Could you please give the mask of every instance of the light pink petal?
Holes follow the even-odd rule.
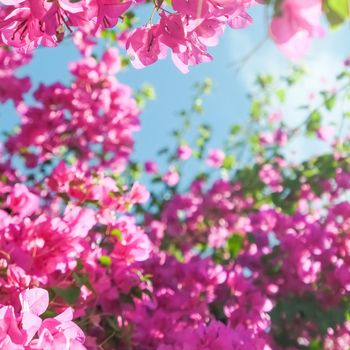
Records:
[[[30,312],[36,315],[40,315],[45,312],[48,307],[49,303],[49,296],[48,292],[44,289],[40,288],[34,288],[32,289],[28,289],[21,293],[20,296],[20,300],[22,307],[22,312]]]
[[[26,333],[27,337],[26,344],[28,344],[32,339],[41,326],[42,321],[40,317],[32,313],[25,312],[23,314],[21,322],[22,322],[22,327],[23,329]]]
[[[55,317],[55,319],[61,322],[67,322],[72,320],[73,318],[73,309],[69,307],[63,312]]]

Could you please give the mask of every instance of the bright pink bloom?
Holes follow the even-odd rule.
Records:
[[[187,145],[182,145],[178,147],[177,152],[177,156],[182,160],[187,160],[191,157],[192,153],[192,149]]]
[[[334,127],[333,127],[329,125],[328,126],[324,125],[325,126],[321,126],[316,132],[318,138],[326,142],[330,141],[333,137],[335,132]]]
[[[22,217],[31,216],[39,207],[39,197],[29,191],[27,187],[23,184],[15,184],[11,193],[7,199],[7,204],[11,209],[15,213]]]
[[[156,163],[152,161],[146,161],[144,165],[144,168],[146,172],[150,174],[154,174],[158,172],[158,167]]]
[[[13,306],[0,306],[0,344],[2,349],[13,350],[36,350],[53,349],[57,350],[62,349],[72,350],[74,349],[83,350],[87,349],[83,345],[85,339],[83,331],[75,324],[71,321],[73,317],[72,309],[67,309],[62,313],[54,318],[46,318],[43,322],[39,316],[45,312],[49,304],[49,296],[46,290],[39,288],[28,289],[20,293],[20,300],[22,308],[20,315],[15,315]],[[38,337],[34,336],[38,333]]]
[[[322,12],[322,0],[284,0],[281,7],[282,15],[273,18],[270,29],[271,35],[281,51],[289,58],[293,60],[297,60],[302,58],[308,50],[311,42],[311,39],[316,36],[321,36],[325,33],[320,24],[320,20]]]
[[[149,198],[150,195],[145,186],[142,185],[137,182],[135,182],[132,187],[127,197],[127,202],[129,199],[131,203],[134,204],[143,204],[147,202]]]
[[[39,338],[32,341],[31,348],[29,349],[53,349],[51,350],[69,349],[86,350],[83,344],[85,340],[84,332],[72,321],[73,317],[73,310],[69,308],[54,318],[48,318],[43,321],[39,330],[38,333]]]
[[[96,22],[94,32],[95,34],[98,29],[111,28],[115,26],[120,18],[128,9],[132,3],[132,1],[125,1],[103,0],[95,0],[98,8],[97,13]]]
[[[171,168],[164,174],[162,178],[165,183],[169,186],[172,187],[178,184],[180,178],[179,174],[176,169]]]
[[[208,156],[206,162],[208,166],[216,168],[220,168],[223,164],[225,158],[225,154],[222,150],[218,149],[211,149],[208,154]]]
[[[167,47],[159,41],[159,25],[153,25],[150,27],[145,27],[136,29],[130,36],[127,41],[126,46],[128,53],[131,57],[131,62],[135,68],[139,69],[154,63],[159,59],[165,58],[167,53]]]
[[[281,192],[283,189],[281,182],[282,181],[282,177],[279,171],[276,169],[270,164],[264,164],[260,170],[259,173],[259,177],[263,183],[267,185],[273,192]]]
[[[274,136],[274,141],[277,145],[282,147],[283,146],[288,142],[288,134],[280,128],[276,130],[273,136]]]
[[[182,15],[186,15],[190,16],[194,18],[201,18],[206,16],[208,12],[209,8],[209,1],[207,0],[191,0],[187,1],[183,0],[174,0],[172,4],[173,8]]]
[[[34,10],[28,7],[20,7],[13,9],[13,11],[0,22],[1,38],[4,44],[17,48],[23,48],[27,51],[37,47],[41,44],[52,47],[57,45],[58,41],[57,37],[53,35],[47,34],[41,30],[40,18],[38,18],[38,12],[42,17],[44,14],[44,10],[38,7],[38,8]],[[38,2],[33,2],[34,4],[38,4]]]
[[[269,145],[273,143],[273,134],[270,132],[261,132],[259,136],[259,140],[261,144],[262,145]]]

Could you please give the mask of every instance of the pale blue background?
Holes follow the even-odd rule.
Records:
[[[238,61],[254,48],[266,35],[263,6],[259,6],[250,12],[254,19],[254,24],[247,29],[241,30],[233,30],[228,27],[225,34],[221,39],[218,46],[210,50],[214,57],[214,61],[192,68],[189,74],[184,75],[177,70],[169,58],[143,70],[136,70],[132,68],[120,74],[119,79],[137,89],[145,82],[151,83],[155,87],[157,95],[157,101],[149,103],[141,116],[142,128],[136,136],[136,146],[135,157],[140,160],[154,159],[157,150],[169,143],[170,131],[180,122],[176,112],[190,105],[194,83],[209,77],[214,80],[214,93],[206,99],[204,104],[205,110],[204,120],[214,126],[213,146],[220,146],[221,141],[226,134],[228,126],[235,122],[245,120],[248,112],[248,103],[246,95],[256,73],[268,72],[277,74],[287,67],[289,63],[279,52],[272,42],[267,41],[262,48],[258,50],[237,74],[233,63]],[[66,41],[56,49],[41,48],[36,50],[34,59],[31,64],[22,69],[21,75],[30,75],[35,87],[40,81],[51,83],[57,80],[68,82],[70,77],[67,67],[68,62],[80,58],[70,41]],[[314,41],[312,48],[304,62],[310,65],[313,71],[326,77],[331,76],[341,65],[344,58],[350,54],[350,35],[348,25],[339,30],[328,34],[326,38]],[[18,121],[13,111],[8,104],[0,107],[0,130],[10,130]],[[286,118],[292,121],[296,118],[292,111],[286,113]],[[303,95],[301,90],[299,97]]]

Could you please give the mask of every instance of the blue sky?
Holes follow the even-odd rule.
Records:
[[[163,60],[150,67],[140,70],[130,69],[120,74],[119,79],[137,89],[145,82],[152,84],[155,88],[157,95],[157,100],[148,104],[141,117],[142,129],[136,136],[136,146],[135,157],[140,160],[154,159],[157,150],[168,143],[170,132],[179,122],[176,112],[190,105],[194,82],[203,81],[207,76],[214,80],[214,89],[212,94],[206,98],[204,105],[205,109],[203,120],[214,126],[213,146],[220,146],[229,126],[238,121],[246,120],[248,109],[248,102],[246,94],[251,86],[256,73],[270,73],[277,74],[285,69],[289,64],[286,58],[282,56],[272,42],[268,41],[247,61],[238,73],[232,63],[239,61],[257,45],[266,35],[266,25],[264,21],[264,13],[262,5],[250,12],[254,19],[254,23],[247,29],[239,30],[227,29],[218,46],[211,50],[215,61],[192,68],[189,74],[184,75],[177,70],[170,59]],[[31,64],[22,69],[21,75],[30,75],[35,87],[40,81],[51,83],[58,79],[65,82],[70,80],[67,64],[71,61],[80,57],[70,41],[65,41],[57,49],[41,48],[36,51],[34,59]],[[326,38],[314,41],[312,49],[305,59],[305,64],[311,68],[315,75],[331,76],[341,65],[343,60],[350,52],[349,27],[344,25],[344,28],[328,34]],[[0,130],[11,129],[17,120],[13,111],[8,104],[0,107]],[[291,109],[287,114],[286,118],[292,123],[299,118]],[[305,92],[295,93],[295,99],[301,98]],[[308,88],[318,82],[310,80]],[[299,148],[303,147],[301,142]]]

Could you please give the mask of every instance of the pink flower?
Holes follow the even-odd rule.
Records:
[[[15,213],[22,217],[31,216],[39,207],[39,197],[29,191],[25,185],[17,183],[14,186],[12,191],[7,199],[7,204],[11,209]]]
[[[66,349],[83,350],[87,349],[83,345],[85,338],[83,331],[72,321],[73,317],[73,310],[69,308],[54,318],[48,318],[43,321],[39,330],[38,333],[39,338],[32,341],[31,349],[50,349],[55,350]]]
[[[301,257],[297,268],[299,277],[300,277],[301,281],[302,281],[307,284],[316,283],[317,279],[322,267],[320,261],[313,261],[312,257],[306,252],[304,252]]]
[[[110,0],[96,0],[97,8],[98,8],[94,33],[100,28],[110,28],[114,27],[117,23],[122,14],[126,12],[132,3],[132,1],[128,1],[122,2]]]
[[[222,150],[218,149],[213,149],[209,151],[206,163],[207,163],[208,166],[216,168],[220,168],[223,164],[225,158],[225,154]]]
[[[334,135],[335,132],[334,127],[327,125],[323,126],[321,126],[316,132],[316,134],[319,139],[327,142],[327,141],[331,140]]]
[[[196,18],[200,17],[204,17],[208,12],[209,6],[209,1],[207,0],[188,0],[190,1],[182,0],[174,0],[172,4],[173,8],[181,14],[190,16]]]
[[[178,51],[182,52],[186,50],[186,34],[185,25],[181,16],[179,15],[173,14],[168,16],[162,15],[161,14],[161,18],[158,31],[159,39],[162,43],[176,52]]]
[[[45,312],[48,307],[49,303],[49,295],[47,291],[43,289],[39,288],[35,288],[33,289],[28,289],[21,293],[20,296],[20,300],[22,308],[22,312],[29,312],[34,314],[38,316]]]
[[[153,25],[150,27],[145,27],[136,29],[130,36],[127,41],[126,46],[128,53],[131,57],[131,62],[134,67],[139,69],[154,63],[159,59],[165,58],[167,53],[167,47],[159,41],[159,25]]]
[[[105,74],[115,74],[120,71],[121,67],[121,60],[118,49],[111,47],[113,48],[108,48],[103,54],[101,61],[101,71]]]
[[[276,130],[274,134],[274,142],[279,146],[284,146],[288,141],[288,134],[280,128]]]
[[[146,161],[144,164],[144,168],[146,172],[150,174],[154,174],[158,172],[158,168],[157,163],[156,163],[152,161]]]
[[[271,132],[261,132],[259,136],[259,140],[261,145],[269,145],[273,143],[273,136]]]
[[[275,111],[271,113],[268,116],[268,122],[272,124],[278,122],[282,119],[283,116],[281,112],[279,111]]]
[[[322,12],[322,0],[284,0],[281,7],[282,15],[274,17],[271,23],[270,30],[271,35],[281,51],[289,58],[293,60],[298,60],[302,58],[308,50],[312,39],[315,36],[321,36],[325,33],[320,24],[320,20]]]
[[[111,254],[112,260],[119,261],[128,264],[130,264],[135,261],[144,261],[148,259],[150,254],[152,250],[152,246],[150,241],[147,235],[137,226],[136,226],[134,218],[130,217],[121,217],[116,223],[113,227],[121,231],[121,237],[115,244],[113,252]]]
[[[182,145],[178,147],[177,151],[177,155],[179,159],[183,160],[187,160],[191,157],[192,153],[192,149],[187,145]]]
[[[214,18],[210,18],[203,20],[199,20],[199,25],[195,28],[195,32],[198,36],[199,41],[203,44],[207,46],[215,46],[218,44],[219,36],[223,34],[224,32],[225,27],[225,23],[222,21],[218,19]]]
[[[130,200],[131,203],[136,204],[141,204],[146,203],[149,198],[150,195],[146,188],[137,182],[135,182],[132,187],[127,197],[128,197],[127,200]]]
[[[162,178],[165,183],[169,186],[172,187],[176,185],[179,182],[180,178],[179,173],[174,168],[170,168],[163,176]]]
[[[68,308],[62,313],[54,318],[46,318],[43,322],[39,316],[45,312],[49,304],[49,295],[46,290],[39,288],[27,289],[20,294],[20,301],[22,309],[19,315],[15,314],[13,306],[0,306],[0,343],[1,349],[16,350],[22,350],[27,349],[31,350],[50,349],[72,349],[85,350],[83,344],[85,339],[83,331],[75,324],[71,321],[73,317],[72,309]]]
[[[271,164],[264,164],[260,170],[259,172],[259,176],[262,182],[268,186],[274,192],[280,192],[284,189],[283,188],[281,184],[282,182],[282,178],[280,172],[274,168]]]
[[[26,50],[31,50],[37,47],[41,44],[52,47],[57,45],[58,40],[55,36],[47,34],[41,30],[40,18],[38,18],[40,12],[41,17],[45,13],[43,8],[39,5],[33,9],[24,6],[16,8],[3,19],[0,23],[0,28],[2,36],[1,39],[5,44],[17,48],[23,48]],[[39,4],[39,2],[31,2],[34,4]]]

